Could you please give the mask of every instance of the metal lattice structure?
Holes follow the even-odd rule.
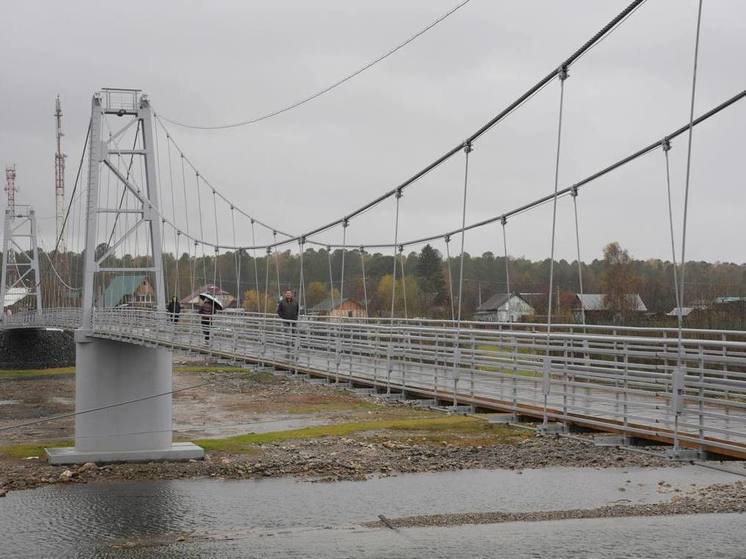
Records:
[[[147,96],[135,89],[105,89],[93,96],[90,128],[87,206],[83,292],[83,325],[91,323],[95,302],[96,276],[102,273],[133,273],[144,272],[151,277],[155,288],[155,301],[157,309],[165,309],[165,295],[162,262],[161,221],[158,212],[159,206],[153,133],[153,115]],[[149,258],[150,266],[134,266],[125,268],[106,265],[105,261],[121,246],[143,229],[144,251]],[[135,222],[117,238],[111,238],[111,242],[99,234],[104,232],[102,216],[113,214],[115,221],[127,215],[135,215]],[[103,173],[109,173],[116,186],[118,199],[132,203],[119,203],[118,207],[102,206],[100,193]],[[124,156],[141,159],[144,170],[144,180],[137,185],[128,172],[124,172],[112,160]],[[111,116],[127,119],[105,140],[103,133],[104,119]],[[119,148],[118,140],[134,132],[133,147],[126,149]],[[101,251],[102,242],[106,243]]]
[[[11,308],[22,309],[26,310],[31,309],[38,315],[42,310],[41,276],[39,264],[36,216],[31,206],[22,206],[16,205],[14,200],[13,206],[9,206],[6,210],[4,220],[4,232],[2,252],[2,276],[0,280],[0,299],[3,303],[2,321],[9,318],[5,311]]]

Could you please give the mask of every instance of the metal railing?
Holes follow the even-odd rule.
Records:
[[[220,313],[208,318],[188,310],[177,315],[145,309],[111,309],[95,311],[90,335],[98,337],[189,352],[208,353],[227,359],[261,363],[324,376],[339,382],[364,382],[388,391],[408,391],[453,404],[463,403],[556,421],[666,441],[675,440],[682,445],[739,456],[746,456],[746,334],[742,332],[686,330],[680,349],[673,330],[633,327],[554,325],[550,336],[541,324],[463,322],[460,331],[449,321],[418,320],[340,319],[305,317],[293,324],[272,316],[245,312]],[[5,327],[36,327],[75,328],[81,319],[77,309],[49,309],[38,315],[31,313],[13,316]]]

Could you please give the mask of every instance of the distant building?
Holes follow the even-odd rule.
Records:
[[[357,318],[367,318],[367,314],[364,307],[354,300],[347,298],[340,300],[336,300],[326,299],[309,309],[309,313],[313,315],[322,316]]]
[[[606,295],[602,294],[576,294],[577,301],[576,306],[573,310],[574,318],[576,322],[581,322],[584,313],[587,322],[614,322],[617,318],[612,310],[610,310],[606,301]],[[640,295],[636,294],[625,294],[627,302],[627,312],[638,315],[642,315],[648,312],[648,310]]]
[[[230,293],[213,284],[207,284],[200,287],[196,290],[180,300],[181,308],[196,307],[202,304],[200,297],[199,298],[200,293],[207,293],[215,297],[223,307],[223,309],[233,308],[237,306],[237,299]]]
[[[524,317],[533,315],[535,311],[533,307],[522,297],[516,294],[498,293],[489,298],[487,301],[478,306],[474,316],[474,320],[489,322],[518,322]]]
[[[154,289],[149,279],[146,275],[122,275],[114,277],[106,288],[103,295],[103,307],[110,308],[123,305],[132,306],[147,306],[152,305],[155,301],[155,294]]]

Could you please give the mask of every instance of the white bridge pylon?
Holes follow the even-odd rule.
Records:
[[[74,448],[47,448],[48,460],[54,464],[97,462],[189,459],[204,457],[203,449],[190,443],[172,443],[172,351],[97,338],[92,335],[94,313],[105,304],[100,295],[109,281],[118,275],[145,276],[153,287],[155,307],[165,311],[165,291],[161,249],[161,218],[158,212],[159,205],[153,119],[153,114],[147,95],[136,89],[104,89],[93,96],[89,138],[84,272],[81,327],[76,332],[76,407]],[[106,264],[118,253],[138,255],[134,265],[126,268]],[[114,405],[122,402],[133,402],[126,405]]]
[[[0,301],[2,301],[2,313],[0,313],[0,322],[4,321],[7,317],[5,309],[14,305],[28,303],[27,308],[34,308],[38,316],[42,312],[41,281],[38,253],[36,217],[32,206],[14,205],[6,209],[4,219],[4,231],[2,251],[2,276],[0,280]]]

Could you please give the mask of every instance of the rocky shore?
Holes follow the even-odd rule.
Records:
[[[474,469],[504,469],[519,470],[556,466],[610,468],[676,466],[672,462],[646,454],[639,454],[613,448],[599,448],[573,439],[539,437],[526,439],[517,443],[467,447],[450,444],[417,444],[386,437],[380,433],[369,433],[356,438],[336,437],[256,445],[250,452],[238,454],[219,452],[208,453],[204,460],[185,462],[161,462],[97,465],[91,463],[76,467],[52,466],[38,458],[23,460],[3,460],[0,464],[0,491],[26,489],[53,483],[85,483],[99,481],[185,479],[189,478],[250,479],[291,476],[310,481],[362,480],[401,473],[417,473]]]

